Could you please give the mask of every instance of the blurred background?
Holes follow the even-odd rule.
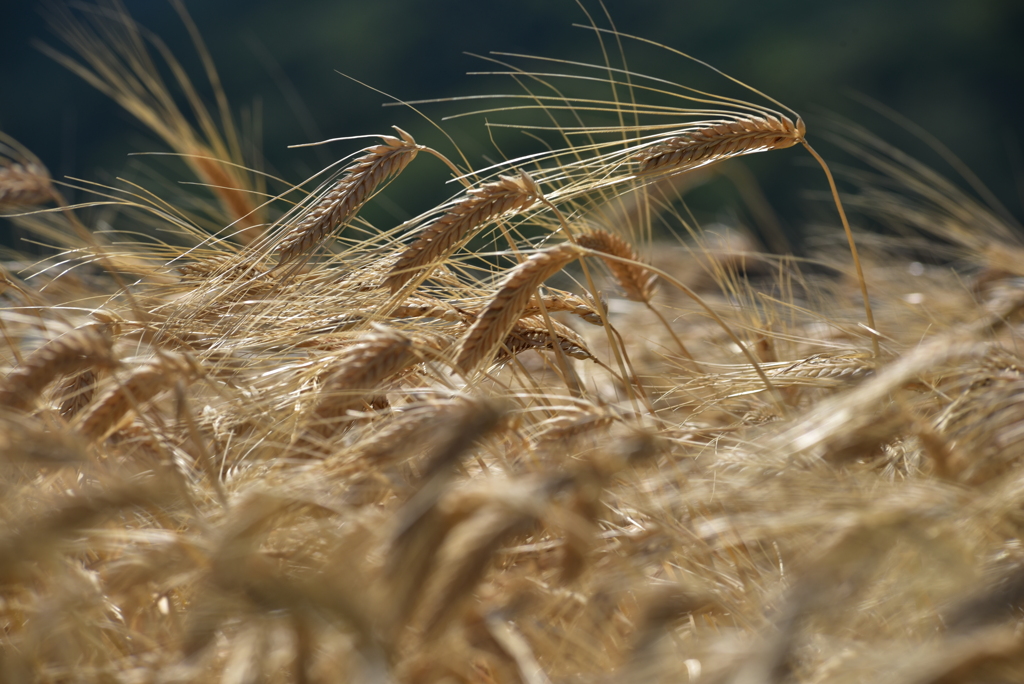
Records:
[[[862,103],[862,96],[883,103],[938,138],[971,167],[1016,217],[1024,216],[1024,162],[1020,123],[1024,100],[1024,2],[1017,0],[882,0],[759,2],[748,0],[605,0],[606,12],[592,0],[520,0],[514,4],[466,0],[300,0],[195,0],[185,3],[213,55],[233,110],[258,141],[268,170],[294,182],[368,143],[357,141],[306,149],[288,149],[288,145],[334,137],[387,132],[394,123],[450,154],[453,149],[414,111],[381,107],[389,98],[337,72],[405,101],[520,91],[509,77],[465,75],[498,67],[475,56],[497,51],[601,64],[603,48],[592,30],[573,26],[593,21],[688,52],[801,112],[808,124],[809,138],[828,158],[842,158],[818,133],[828,128],[824,120],[838,116],[868,128],[938,168],[942,163],[918,140]],[[35,152],[58,178],[70,176],[110,183],[156,158],[128,157],[133,152],[165,150],[164,145],[114,103],[33,47],[39,41],[67,51],[47,28],[47,4],[31,0],[8,0],[0,27],[0,128]],[[751,169],[786,229],[797,241],[817,220],[834,222],[819,197],[826,183],[805,152],[791,150],[732,162]],[[123,0],[136,22],[158,34],[187,68],[210,104],[214,99],[187,31],[166,0]],[[623,44],[631,70],[748,99],[753,96],[670,53],[631,40]],[[417,163],[402,193],[389,193],[382,222],[406,219],[452,193],[440,164]],[[489,141],[482,115],[443,124],[477,167],[502,158]],[[742,222],[720,192],[713,190],[692,200],[701,222]],[[537,142],[519,133],[505,131],[499,142],[505,157],[537,150]],[[424,105],[421,111],[433,118],[489,106],[485,101]],[[514,60],[517,66],[564,72],[558,64]],[[487,115],[488,121],[516,120],[507,113]],[[584,94],[610,93],[593,86]],[[606,35],[605,48],[618,51]]]

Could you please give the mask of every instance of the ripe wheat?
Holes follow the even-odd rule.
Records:
[[[395,292],[412,279],[423,269],[441,262],[461,244],[491,221],[506,215],[522,212],[534,205],[536,198],[522,178],[503,176],[498,180],[467,191],[466,197],[447,210],[443,216],[424,227],[420,235],[401,255],[392,268],[384,284]]]
[[[502,280],[492,298],[477,316],[459,345],[456,355],[456,365],[466,373],[470,372],[490,357],[521,317],[537,287],[577,257],[579,253],[575,245],[567,243],[548,248],[533,255],[516,267]]]
[[[807,132],[801,118],[795,122],[783,115],[767,115],[761,116],[749,115],[695,126],[679,132],[672,137],[645,148],[634,156],[640,174],[665,173],[676,173],[701,167],[732,157],[764,151],[788,148],[800,143]]]
[[[49,176],[45,168],[39,165],[30,163],[26,164],[15,163],[5,164],[0,163],[0,207],[4,209],[37,206],[53,201],[56,196]]]
[[[302,214],[298,224],[291,228],[278,245],[279,265],[283,265],[314,248],[337,229],[351,219],[379,186],[393,176],[397,175],[414,159],[421,148],[409,134],[397,128],[400,137],[381,136],[383,143],[369,148],[346,169],[341,179],[307,212]]]
[[[104,437],[119,424],[129,411],[136,409],[178,380],[192,380],[200,374],[201,370],[193,359],[182,354],[173,354],[163,353],[160,357],[136,369],[122,382],[111,388],[108,392],[98,399],[89,411],[83,415],[77,427],[79,434],[88,441],[97,441]]]
[[[24,364],[9,374],[0,385],[0,406],[21,410],[27,410],[44,389],[52,380],[86,369],[112,367],[115,362],[110,335],[97,326],[87,326],[72,331],[49,342],[25,359]]]

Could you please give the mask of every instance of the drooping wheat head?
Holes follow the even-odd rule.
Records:
[[[501,217],[526,211],[535,204],[536,198],[521,178],[504,176],[497,181],[487,183],[467,190],[464,197],[458,199],[445,211],[444,215],[424,227],[416,240],[405,249],[393,266],[384,284],[395,292],[426,268],[440,264],[460,245],[464,243],[490,222]]]
[[[567,243],[548,248],[533,255],[512,270],[504,277],[487,305],[481,310],[461,341],[456,354],[456,365],[466,373],[470,373],[490,357],[520,319],[537,287],[569,263],[577,258],[579,253],[575,245]]]
[[[409,134],[397,128],[399,137],[381,136],[382,144],[366,148],[361,156],[345,169],[342,176],[316,204],[301,215],[298,221],[277,245],[278,265],[284,265],[298,256],[307,253],[351,219],[381,184],[399,173],[414,159],[421,148]]]

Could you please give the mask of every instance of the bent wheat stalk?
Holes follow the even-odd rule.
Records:
[[[696,125],[678,132],[673,136],[647,147],[634,156],[633,160],[639,163],[638,175],[665,174],[685,172],[736,156],[803,145],[823,169],[845,232],[863,298],[867,325],[876,357],[880,355],[878,338],[863,271],[851,229],[840,199],[834,179],[827,164],[806,140],[806,126],[799,116],[795,122],[783,115],[765,113],[761,115],[735,115],[729,119]]]
[[[383,143],[365,149],[363,154],[351,164],[329,192],[303,216],[299,223],[292,228],[278,246],[279,267],[312,249],[351,218],[381,184],[399,173],[415,158],[421,148],[407,132],[395,127],[400,137],[381,136]]]
[[[528,209],[537,201],[530,189],[532,183],[525,182],[522,175],[518,178],[503,176],[497,181],[467,190],[465,197],[457,202],[442,216],[425,227],[416,241],[409,245],[394,265],[384,283],[394,293],[415,277],[420,271],[434,263],[439,263],[490,221],[507,214],[519,213]]]

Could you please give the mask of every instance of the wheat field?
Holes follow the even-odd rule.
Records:
[[[446,148],[416,142],[446,122],[423,119],[423,131],[383,127],[330,143],[339,161],[309,179],[279,179],[250,157],[203,49],[207,81],[219,95],[210,109],[184,69],[125,13],[54,11],[64,46],[47,50],[151,129],[180,163],[179,176],[105,183],[55,178],[22,143],[0,136],[0,209],[44,254],[6,254],[0,280],[0,680],[7,682],[343,682],[552,684],[630,682],[883,682],[923,684],[1024,681],[1024,359],[1017,353],[1024,294],[1024,235],[1011,216],[963,177],[931,168],[854,124],[827,131],[862,166],[842,169],[842,194],[801,115],[724,73],[719,95],[608,64],[525,58],[502,66],[517,92],[459,103],[481,119],[480,136],[511,127],[538,141],[536,153],[472,165],[452,139]],[[769,251],[752,233],[699,226],[684,204],[690,181],[786,148],[822,170],[834,212],[809,258]],[[415,165],[428,165],[451,198],[408,221],[383,225],[362,215]],[[596,37],[623,51],[643,40],[595,26]],[[712,69],[667,46],[653,46],[680,64]],[[863,216],[890,227],[887,234],[854,230]],[[69,187],[91,199],[69,205]]]

